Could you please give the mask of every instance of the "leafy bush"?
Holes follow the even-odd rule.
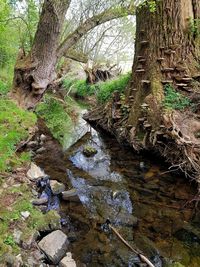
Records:
[[[175,90],[170,84],[166,85],[164,89],[165,91],[165,98],[163,102],[163,106],[168,109],[171,109],[182,110],[191,105],[191,100],[186,97],[175,91]]]
[[[25,161],[29,158],[27,153],[20,156],[17,156],[15,152],[16,146],[20,141],[26,139],[29,133],[28,132],[29,128],[34,126],[36,122],[36,117],[33,113],[25,111],[17,107],[12,101],[5,99],[0,99],[0,172],[3,171],[9,170],[13,167]]]
[[[98,101],[102,103],[107,101],[112,95],[114,91],[118,91],[121,93],[123,93],[128,84],[130,80],[131,75],[129,74],[125,74],[127,75],[122,75],[115,79],[104,82],[98,84],[99,89],[97,95],[97,97]]]

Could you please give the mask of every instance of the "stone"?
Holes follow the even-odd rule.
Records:
[[[72,189],[67,191],[62,192],[62,199],[64,200],[68,200],[68,201],[72,199],[73,201],[74,197],[78,196],[77,195],[77,190],[76,189]]]
[[[180,240],[188,244],[196,243],[200,244],[200,230],[192,225],[186,222],[183,222],[182,224],[182,228],[175,233],[175,237],[179,240]]]
[[[42,146],[42,147],[36,150],[36,153],[39,154],[40,154],[46,151],[46,148]]]
[[[28,211],[23,211],[22,210],[21,215],[23,218],[23,219],[27,219],[30,215],[30,212]]]
[[[43,205],[48,203],[48,198],[44,197],[43,198],[35,199],[31,201],[32,204],[38,206]]]
[[[44,252],[48,259],[54,264],[58,264],[60,260],[64,257],[65,254],[69,243],[67,237],[62,231],[58,230],[57,230],[53,232],[44,237],[38,244],[38,245],[42,252]]]
[[[40,139],[43,143],[44,142],[47,140],[47,136],[43,134],[41,134]]]
[[[53,194],[56,195],[62,193],[65,189],[65,185],[61,183],[59,183],[59,182],[55,180],[51,180],[50,182],[50,186]]]
[[[66,257],[65,257],[60,261],[59,266],[60,267],[75,267],[77,266],[76,263],[72,257],[72,255],[69,251],[66,255]]]
[[[27,173],[27,177],[31,180],[34,180],[32,181],[40,179],[42,177],[46,176],[43,170],[35,164],[33,163],[32,162],[30,168]]]
[[[83,153],[86,157],[90,157],[96,154],[97,152],[97,151],[94,147],[90,146],[89,147],[88,145],[83,148]]]
[[[21,241],[21,237],[22,233],[20,230],[14,229],[13,238],[15,242],[15,243],[19,245]]]

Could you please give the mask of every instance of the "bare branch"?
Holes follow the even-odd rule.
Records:
[[[135,13],[135,7],[131,6],[127,8],[122,7],[114,8],[109,9],[101,13],[100,14],[88,19],[83,23],[73,32],[68,36],[65,39],[59,47],[58,50],[58,57],[60,57],[64,55],[67,51],[70,48],[78,42],[82,36],[92,29],[108,21],[122,17],[129,15],[134,15]]]

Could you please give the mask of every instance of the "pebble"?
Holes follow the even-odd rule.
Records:
[[[30,212],[28,211],[23,211],[22,210],[21,215],[24,219],[26,219],[30,216]]]

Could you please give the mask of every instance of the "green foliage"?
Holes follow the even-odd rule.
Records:
[[[165,91],[165,98],[163,102],[163,104],[164,108],[169,109],[171,109],[182,110],[191,105],[191,101],[186,97],[175,91],[175,90],[170,84],[166,85],[164,89]]]
[[[16,244],[12,235],[8,235],[4,241],[4,243],[12,247],[14,247]]]
[[[26,139],[28,136],[28,132],[29,128],[34,126],[36,122],[36,116],[32,113],[23,110],[17,107],[12,101],[5,99],[0,99],[0,171],[11,170],[14,166],[19,165],[23,162],[30,158],[27,153],[17,156],[15,152],[16,146],[20,141]]]
[[[140,8],[145,7],[143,6],[147,7],[148,7],[148,8],[151,13],[155,13],[156,9],[156,1],[154,0],[145,0],[144,2],[140,4]]]
[[[9,85],[6,83],[0,80],[0,94],[1,96],[5,96],[8,92],[9,90]]]
[[[72,126],[72,121],[69,112],[63,104],[49,95],[45,95],[44,102],[39,104],[37,107],[36,111],[37,115],[44,119],[46,123],[46,124],[55,138],[60,141],[61,144],[63,144],[65,137],[66,134]]]
[[[189,24],[190,28],[190,32],[194,35],[200,35],[200,19],[194,19],[190,18],[190,26]]]
[[[117,92],[123,93],[128,84],[130,80],[131,75],[130,74],[126,74],[120,76],[115,79],[104,82],[98,84],[99,90],[98,88],[97,98],[99,102],[103,103],[109,100],[112,95],[114,91],[119,91]]]
[[[92,85],[87,84],[85,80],[64,79],[63,81],[63,85],[65,89],[69,89],[70,87],[74,87],[73,88],[72,92],[76,93],[77,96],[82,98],[93,95],[97,97],[98,101],[102,103],[107,101],[112,95],[113,92],[116,91],[123,92],[127,85],[130,79],[130,74],[123,74],[125,75],[121,75],[114,79],[103,82],[100,82],[96,84]]]

